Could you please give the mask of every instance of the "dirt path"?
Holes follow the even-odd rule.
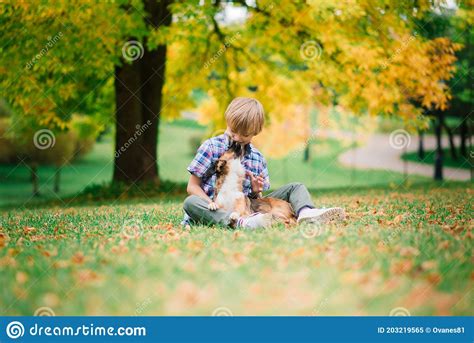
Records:
[[[408,174],[413,174],[433,177],[434,171],[433,165],[404,161],[400,157],[406,151],[416,151],[418,147],[418,137],[407,135],[401,131],[394,134],[372,134],[364,145],[347,151],[339,156],[339,162],[345,166],[354,167],[358,169],[384,169],[403,173],[405,168]],[[470,180],[470,170],[464,169],[449,167],[443,167],[443,177],[447,180],[458,180],[465,181]],[[436,145],[436,141],[434,136],[425,136],[424,141],[424,146],[426,151],[435,149]],[[444,148],[448,146],[448,141],[446,137],[442,142]],[[340,135],[340,133],[328,132],[328,136]],[[345,135],[351,135],[351,133],[345,133]]]

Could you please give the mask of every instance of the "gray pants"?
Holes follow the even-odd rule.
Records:
[[[195,195],[190,195],[185,200],[183,206],[184,210],[194,223],[206,224],[215,224],[228,225],[231,213],[221,209],[214,211],[209,210],[207,201]],[[265,196],[266,197],[271,197],[285,200],[291,204],[296,214],[304,207],[315,208],[307,189],[303,184],[295,182],[286,185],[276,190]]]

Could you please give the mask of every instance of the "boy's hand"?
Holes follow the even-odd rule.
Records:
[[[249,175],[251,180],[251,184],[252,192],[255,193],[259,193],[263,192],[264,179],[263,174],[263,173],[257,176],[255,176],[252,172],[248,171],[246,171],[247,175]]]
[[[217,204],[214,202],[210,202],[208,205],[208,209],[212,211],[216,211],[219,207],[218,204]]]

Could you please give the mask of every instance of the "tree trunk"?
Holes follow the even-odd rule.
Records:
[[[419,141],[418,152],[418,156],[420,160],[423,160],[425,156],[424,143],[423,141],[424,135],[422,131],[419,131]]]
[[[131,64],[125,63],[120,67],[116,67],[115,72],[116,115],[115,159],[113,180],[131,183],[142,180],[142,176],[145,170],[143,158],[144,152],[141,148],[142,142],[142,136],[138,134],[139,130],[143,125],[142,118],[142,108],[141,101],[139,97],[140,79],[139,65],[136,61]]]
[[[151,124],[150,128],[145,131],[143,138],[143,146],[148,163],[154,166],[146,172],[151,177],[159,175],[156,161],[158,160],[157,148],[158,144],[158,132],[163,95],[162,92],[165,78],[166,62],[166,55],[167,49],[166,45],[159,45],[156,50],[152,51],[145,50],[144,55],[141,61],[141,76],[145,86],[141,89],[142,103],[142,111],[145,124],[149,120]],[[154,27],[163,26],[170,26],[172,18],[171,13],[168,7],[172,1],[151,1],[149,0],[145,2],[145,11],[150,14],[150,22]]]
[[[436,145],[435,162],[434,167],[435,168],[434,173],[434,179],[437,180],[443,180],[443,159],[442,161],[443,156],[441,136],[442,135],[443,115],[442,111],[439,111],[435,114],[437,114],[437,121],[435,126],[436,140],[437,144]]]
[[[55,171],[54,180],[54,191],[55,193],[59,193],[60,189],[60,177],[61,167],[59,166],[57,166]]]
[[[450,148],[451,157],[455,160],[459,159],[456,151],[456,147],[454,141],[454,136],[452,131],[450,127],[444,122],[443,125],[448,135]]]
[[[304,151],[303,161],[306,162],[308,162],[310,158],[310,144],[309,140],[306,144]]]
[[[115,159],[113,181],[119,181],[128,183],[145,182],[159,183],[159,177],[157,163],[157,150],[159,121],[162,104],[162,93],[164,82],[166,59],[166,46],[162,45],[149,52],[145,38],[143,56],[131,63],[124,62],[122,66],[116,67],[115,74],[116,109],[116,124]],[[168,7],[171,1],[165,1],[145,0],[144,8],[147,13],[146,23],[154,28],[170,25],[172,17]]]
[[[33,188],[32,193],[35,197],[40,195],[39,192],[39,185],[38,168],[36,163],[34,163],[30,165],[31,174],[32,186]]]
[[[464,116],[463,115],[461,119],[460,132],[460,152],[463,157],[467,158],[468,156],[467,146],[466,141],[468,137],[468,133],[467,124],[468,118]]]

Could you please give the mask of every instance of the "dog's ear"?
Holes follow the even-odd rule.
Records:
[[[222,174],[224,170],[224,168],[227,162],[226,160],[218,160],[216,163],[216,173],[218,174]]]
[[[234,152],[234,157],[237,158],[241,158],[243,154],[243,146],[240,144],[233,141],[228,149]]]

